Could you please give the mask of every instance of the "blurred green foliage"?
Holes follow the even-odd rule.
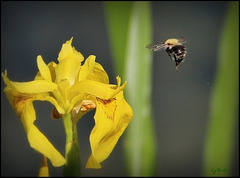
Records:
[[[156,146],[155,131],[153,125],[153,118],[151,102],[152,82],[151,80],[152,76],[152,53],[144,47],[152,41],[152,37],[151,6],[150,2],[133,1],[133,2],[105,2],[105,8],[110,40],[115,67],[117,73],[123,76],[123,80],[128,82],[126,89],[126,99],[133,109],[134,115],[132,120],[127,130],[125,137],[124,151],[126,159],[126,168],[129,176],[152,176],[156,171]]]
[[[215,84],[212,91],[212,96],[210,106],[210,119],[208,125],[208,131],[206,137],[203,171],[203,176],[232,176],[234,157],[237,155],[234,155],[234,149],[237,143],[235,143],[237,130],[238,121],[239,93],[238,95],[239,87],[239,2],[229,2],[229,8],[227,9],[220,40],[218,66],[215,80]]]

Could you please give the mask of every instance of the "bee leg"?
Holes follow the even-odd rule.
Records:
[[[180,63],[176,62],[176,68],[175,68],[177,72],[178,68],[179,64]]]

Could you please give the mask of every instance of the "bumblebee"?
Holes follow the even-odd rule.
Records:
[[[186,47],[182,44],[186,42],[183,38],[179,38],[181,39],[169,39],[164,43],[162,43],[150,44],[145,47],[153,51],[157,51],[163,48],[165,48],[165,50],[168,54],[170,57],[170,59],[176,63],[176,70],[178,70],[178,67],[180,63],[184,61],[186,54]]]

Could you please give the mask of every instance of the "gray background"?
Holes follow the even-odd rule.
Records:
[[[157,176],[201,176],[203,149],[209,115],[209,103],[216,70],[217,58],[217,49],[224,17],[228,3],[223,1],[219,2],[169,2],[152,2],[153,32],[154,42],[160,41],[164,42],[168,38],[184,37],[187,41],[187,54],[185,62],[179,66],[179,71],[175,72],[175,67],[165,52],[158,52],[154,53],[152,77],[153,84],[152,99],[154,122],[158,144],[158,151]],[[9,78],[14,81],[31,81],[37,72],[36,56],[40,54],[46,63],[53,61],[57,62],[57,57],[63,43],[73,37],[73,46],[82,53],[85,58],[92,54],[97,56],[96,60],[103,66],[109,75],[111,83],[116,83],[114,70],[103,6],[103,2],[1,2],[1,73],[7,68]],[[23,126],[8,101],[3,91],[5,85],[1,79],[1,176],[36,176],[41,162],[41,156],[29,146]],[[79,139],[81,151],[83,176],[125,176],[124,162],[122,154],[122,147],[121,142],[124,136],[119,141],[109,158],[102,163],[103,168],[98,170],[84,169],[90,150],[88,138],[94,123],[93,117],[94,110],[83,117],[78,124]],[[49,102],[35,102],[37,118],[36,123],[40,129],[64,156],[65,136],[62,121],[49,119],[52,106]],[[236,146],[233,173],[238,176],[238,138],[236,129]],[[50,175],[57,176],[62,176],[62,167],[58,168],[52,167],[50,163]]]

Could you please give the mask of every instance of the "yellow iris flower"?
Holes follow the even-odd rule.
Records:
[[[83,65],[84,58],[81,53],[76,50],[72,45],[72,38],[63,45],[58,57],[58,64],[51,62],[46,65],[41,56],[37,56],[37,64],[39,71],[33,81],[25,82],[14,82],[8,79],[6,70],[2,75],[4,81],[7,86],[4,90],[10,103],[17,113],[21,120],[24,126],[30,146],[42,154],[50,160],[53,166],[61,166],[67,163],[65,159],[39,129],[34,124],[36,117],[33,101],[39,100],[51,102],[55,107],[52,113],[52,117],[60,117],[71,113],[72,122],[75,123],[88,111],[96,108],[94,117],[95,121],[95,125],[91,132],[90,136],[91,154],[86,165],[87,168],[101,168],[100,163],[104,161],[110,155],[118,140],[128,125],[133,115],[133,111],[124,98],[123,91],[126,85],[126,81],[122,86],[120,77],[117,77],[117,85],[109,84],[109,79],[107,74],[101,65],[95,61],[95,56],[91,55],[86,59]]]

